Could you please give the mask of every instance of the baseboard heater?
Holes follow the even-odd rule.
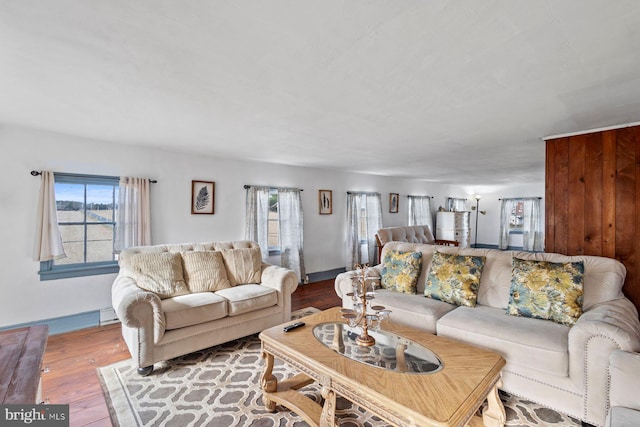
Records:
[[[114,309],[110,307],[106,308],[104,308],[100,310],[100,326],[102,326],[117,323],[119,322],[119,320]]]

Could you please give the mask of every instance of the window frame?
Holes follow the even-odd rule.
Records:
[[[38,272],[41,281],[78,277],[116,273],[119,271],[119,267],[116,254],[114,261],[85,262],[81,263],[56,265],[54,260],[44,261],[40,262],[40,269]],[[111,176],[80,174],[62,173],[55,172],[54,181],[58,183],[93,185],[111,185],[115,187],[119,186],[120,177],[115,176]],[[114,228],[114,242],[115,240],[115,229],[117,221],[114,208],[114,216],[111,222]],[[84,221],[85,231],[85,236],[84,249],[86,253],[86,214]],[[114,205],[118,203],[114,193]],[[85,188],[85,203],[86,201],[86,186]],[[86,211],[86,202],[85,204],[85,213]]]

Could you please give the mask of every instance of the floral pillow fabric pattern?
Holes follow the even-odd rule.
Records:
[[[416,294],[417,283],[422,267],[422,252],[416,252],[388,251],[385,256],[383,262],[383,267],[381,273],[381,284],[384,289],[411,294]]]
[[[483,256],[467,256],[441,253],[436,251],[434,254],[424,293],[426,297],[431,298],[453,304],[474,307],[476,303],[481,274],[487,258]]]
[[[507,308],[507,314],[517,316],[551,320],[557,323],[570,326],[575,323],[582,313],[584,264],[580,262],[554,263],[555,262],[523,260],[514,257],[512,261],[512,276],[510,292],[510,298]]]

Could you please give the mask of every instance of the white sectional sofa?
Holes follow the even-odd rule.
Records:
[[[505,251],[494,249],[475,249],[402,242],[390,242],[383,247],[382,260],[389,251],[418,252],[422,253],[422,268],[418,279],[416,295],[383,289],[377,291],[375,303],[391,310],[391,320],[423,329],[427,333],[442,335],[495,351],[503,355],[507,363],[502,374],[502,390],[526,398],[596,426],[604,426],[609,407],[609,356],[616,349],[640,351],[640,324],[636,308],[621,292],[627,270],[618,260],[592,256],[566,256],[558,254]],[[583,313],[572,327],[548,320],[508,315],[506,311],[510,296],[513,257],[529,260],[584,263]],[[461,306],[425,297],[423,293],[435,250],[449,254],[485,256],[486,260],[482,271],[475,307]],[[346,294],[352,290],[352,271],[338,275],[335,282],[335,291],[342,298],[343,306],[352,308],[352,300]],[[372,268],[380,273],[382,264]]]
[[[635,427],[640,426],[640,354],[629,352],[622,350],[616,350],[611,353],[609,369],[610,373],[610,409],[606,421],[606,427]]]
[[[291,294],[296,290],[298,283],[296,275],[293,271],[261,262],[259,245],[251,241],[232,241],[149,246],[130,248],[123,251],[119,257],[120,270],[112,286],[112,304],[122,324],[122,334],[140,374],[149,375],[155,363],[255,333],[290,320],[291,314]]]

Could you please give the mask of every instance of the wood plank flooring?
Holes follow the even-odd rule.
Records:
[[[50,336],[44,356],[42,380],[43,384],[43,397],[49,404],[70,404],[70,427],[83,426],[112,426],[96,369],[131,357],[121,336],[120,324],[91,328],[58,335]],[[340,305],[341,301],[334,291],[334,279],[298,286],[292,297],[292,310],[313,306],[322,310]]]

